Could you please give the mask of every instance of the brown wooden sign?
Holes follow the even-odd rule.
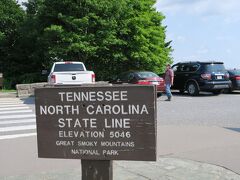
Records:
[[[152,161],[156,160],[156,95],[154,86],[107,86],[100,87],[96,86],[90,87],[71,87],[43,88],[35,90],[36,104],[37,131],[38,147],[38,153],[39,157],[46,158],[86,159],[89,160],[131,160]]]

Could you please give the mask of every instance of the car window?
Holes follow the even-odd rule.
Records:
[[[174,72],[193,72],[197,71],[200,66],[199,64],[183,64],[179,65],[174,65],[172,68]]]
[[[120,74],[118,78],[116,78],[124,82],[128,81],[128,77],[129,73],[127,72],[128,73],[124,73]]]
[[[200,65],[198,64],[193,64],[191,65],[190,66],[190,71],[193,72],[197,71]]]
[[[138,72],[137,75],[141,78],[146,78],[157,77],[159,76],[152,72]]]
[[[232,71],[228,71],[230,75],[240,75],[240,70],[230,70]]]
[[[178,65],[174,65],[172,68],[173,71],[175,72],[179,71],[179,66]]]
[[[190,66],[188,65],[184,65],[181,67],[181,71],[184,72],[189,72],[190,70]]]
[[[130,81],[134,78],[134,74],[133,73],[129,73],[131,74],[128,74],[128,81]]]
[[[84,71],[84,68],[82,64],[56,64],[54,68],[54,72],[58,72],[69,71]]]
[[[215,72],[226,71],[224,65],[222,64],[206,64],[205,67],[206,71],[211,72]]]
[[[177,67],[177,72],[189,72],[190,70],[190,66],[186,64],[183,64]]]

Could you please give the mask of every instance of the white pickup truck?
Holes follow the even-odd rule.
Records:
[[[69,85],[84,84],[95,83],[95,75],[93,71],[87,71],[85,65],[81,62],[71,62],[68,61],[64,62],[55,62],[52,67],[50,73],[48,77],[48,84],[53,85]]]

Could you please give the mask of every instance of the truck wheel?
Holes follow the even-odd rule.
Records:
[[[187,85],[187,91],[189,95],[193,96],[197,96],[199,93],[199,91],[196,83],[194,82],[189,82]]]

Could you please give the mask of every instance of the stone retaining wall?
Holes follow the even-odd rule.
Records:
[[[36,88],[40,88],[45,86],[46,84],[47,86],[47,82],[42,82],[44,83],[40,83],[24,84],[17,84],[16,86],[17,92],[17,96],[20,97],[24,97],[33,96],[34,94],[34,89]]]
[[[25,84],[17,84],[16,86],[17,92],[17,96],[19,97],[23,97],[34,96],[34,92],[35,88],[40,88],[46,86],[47,86],[48,83],[46,82],[41,82],[43,83],[39,83]],[[99,81],[97,82],[95,83],[97,84],[106,85],[109,83],[105,81]]]

